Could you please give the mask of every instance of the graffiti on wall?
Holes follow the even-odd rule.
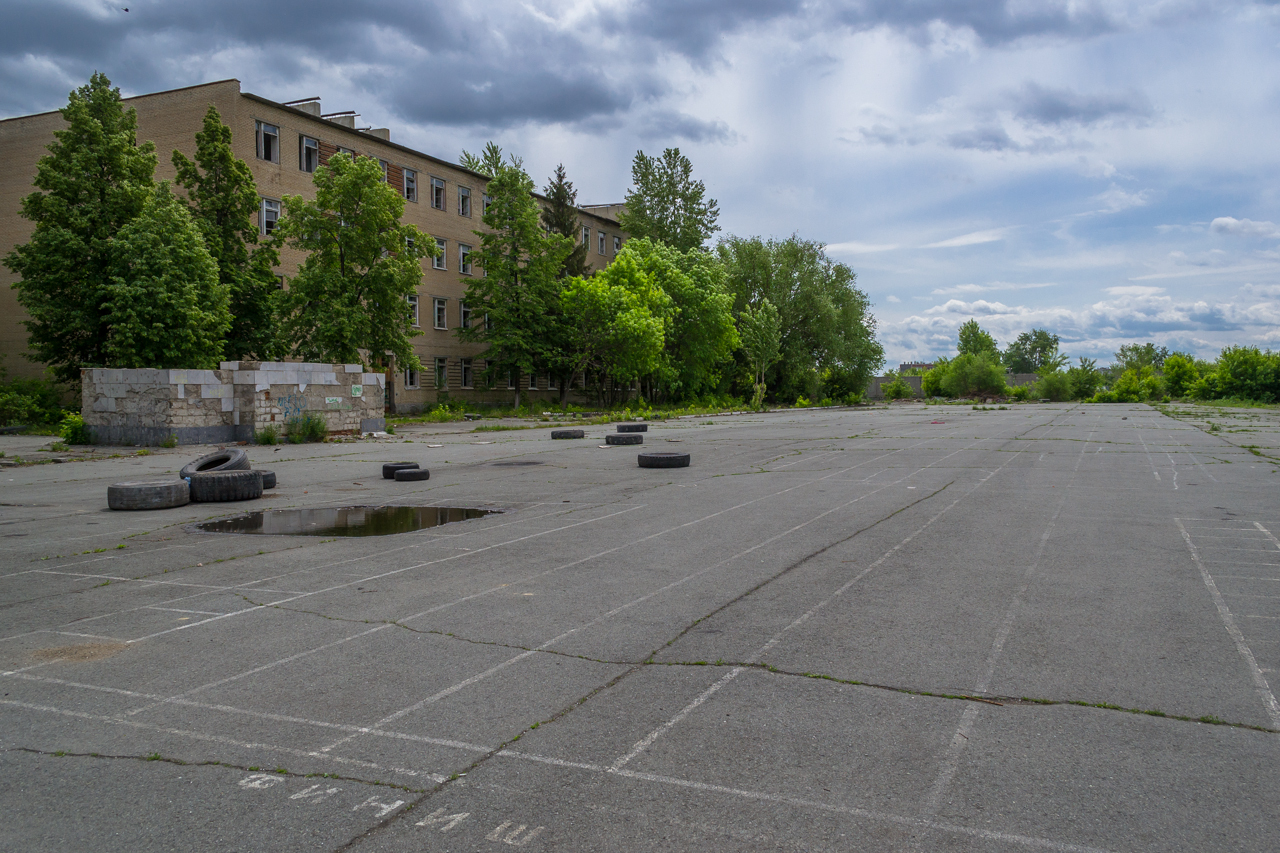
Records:
[[[299,394],[292,395],[284,395],[277,397],[276,404],[285,418],[299,417],[307,410],[307,401],[305,395]]]

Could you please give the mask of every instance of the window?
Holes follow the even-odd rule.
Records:
[[[508,390],[515,390],[516,386],[516,371],[513,367],[509,372],[508,377],[508,382],[507,386]]]
[[[436,389],[443,389],[447,388],[447,359],[443,357],[434,357],[434,381]]]
[[[473,360],[470,358],[460,358],[461,370],[461,387],[465,389],[473,388]]]
[[[460,327],[467,328],[471,326],[471,310],[465,303],[461,302],[459,304],[459,313]]]
[[[528,390],[538,390],[538,383],[536,374],[531,373],[528,377]]]
[[[260,215],[260,232],[263,236],[271,234],[274,231],[279,218],[281,209],[279,201],[265,198],[261,200]]]
[[[432,207],[440,210],[445,210],[445,181],[439,178],[431,177],[431,203]]]
[[[257,150],[257,157],[262,160],[279,163],[279,127],[259,121],[256,124]]]
[[[389,172],[389,164],[386,160],[379,159],[379,163],[382,170],[383,178],[384,182],[387,181]]]
[[[419,297],[416,295],[408,295],[407,299],[409,306],[409,315],[412,327],[418,327],[420,323],[419,310]]]
[[[408,169],[403,169],[404,183],[404,196],[407,201],[417,202],[417,178],[416,171]]]
[[[493,201],[492,196],[488,194],[483,194],[483,209],[482,213],[487,213],[489,208]]]
[[[404,375],[404,389],[419,389],[419,371],[412,369],[406,369]]]
[[[598,254],[602,256],[606,254],[606,236],[605,232],[601,231],[598,234]]]
[[[300,170],[309,173],[314,173],[319,164],[319,141],[313,138],[302,136],[300,139],[300,159],[299,164]]]
[[[469,217],[471,216],[471,194],[469,188],[458,186],[458,211],[459,215]]]
[[[553,374],[548,373],[548,390],[558,390],[558,381],[557,377]]]
[[[492,331],[494,327],[490,316],[487,312],[484,316],[484,324],[486,331]]]
[[[620,236],[613,236],[613,252],[616,256],[621,250],[622,244],[622,240]]]
[[[447,329],[446,302],[448,301],[444,298],[436,298],[433,300],[434,306],[434,328],[439,329]]]
[[[336,153],[345,154],[349,156],[354,160],[356,156],[356,152],[351,149],[339,146],[336,149]]]
[[[586,246],[590,244],[591,228],[583,226],[581,230],[581,245]]]
[[[459,273],[469,275],[472,273],[471,257],[471,247],[463,244],[459,244]]]
[[[437,255],[433,257],[432,264],[433,269],[442,270],[447,269],[446,256],[446,248],[447,244],[445,240],[440,238],[436,238]]]

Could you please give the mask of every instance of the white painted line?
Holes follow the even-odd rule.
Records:
[[[1180,519],[1175,519],[1187,548],[1202,577],[1203,581],[1211,596],[1227,631],[1248,667],[1256,689],[1274,728],[1280,729],[1280,707],[1275,698],[1264,675],[1261,671],[1251,650],[1247,644],[1213,578],[1200,558],[1198,550]]]
[[[926,796],[922,812],[925,817],[932,817],[936,815],[940,807],[942,797],[958,769],[959,762],[979,713],[979,705],[971,702],[962,714],[961,721],[952,738],[940,767],[940,771]]]
[[[715,693],[746,669],[743,667],[735,667],[726,675],[720,678],[673,717],[636,743],[629,752],[615,760],[608,768],[609,772],[618,772],[624,765],[643,752],[664,734],[681,721],[691,712],[706,701]]]
[[[1265,535],[1270,542],[1278,549],[1280,549],[1280,540],[1275,536],[1265,527],[1259,522],[1255,521],[1254,526]]]

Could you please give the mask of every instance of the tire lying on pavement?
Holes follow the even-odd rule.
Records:
[[[201,502],[215,502],[249,500],[261,497],[263,490],[263,473],[260,469],[246,471],[231,471],[199,472],[190,477],[190,496],[192,501]]]
[[[162,509],[183,506],[190,502],[190,491],[186,479],[173,480],[125,482],[108,485],[108,507],[113,510],[145,510]]]
[[[402,470],[415,469],[419,468],[418,463],[412,462],[394,462],[390,463],[385,463],[382,468],[382,475],[384,479],[394,479],[397,471]]]
[[[622,434],[616,434],[606,435],[605,440],[607,445],[638,445],[643,443],[643,435],[632,433],[624,433]]]
[[[184,479],[188,478],[198,472],[206,472],[230,470],[249,470],[251,466],[246,451],[239,448],[227,448],[199,458],[189,463],[182,468],[179,476]]]
[[[394,479],[398,482],[407,482],[428,480],[430,476],[429,470],[415,467],[411,469],[403,469],[397,470],[394,474]]]
[[[673,468],[688,467],[690,463],[690,457],[689,453],[669,451],[651,451],[638,454],[638,461],[639,467],[646,468]]]
[[[623,423],[617,425],[617,433],[643,433],[648,431],[648,424],[642,423]]]
[[[262,470],[263,488],[265,490],[270,490],[276,488],[277,484],[277,478],[275,473],[271,471]]]
[[[582,439],[585,434],[583,429],[559,429],[551,431],[551,439]]]

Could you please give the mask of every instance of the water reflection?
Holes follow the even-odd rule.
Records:
[[[449,523],[479,518],[498,511],[452,507],[380,506],[376,507],[355,506],[339,508],[291,509],[262,511],[198,524],[198,529],[207,532],[279,535],[334,536],[377,536],[416,531]]]

